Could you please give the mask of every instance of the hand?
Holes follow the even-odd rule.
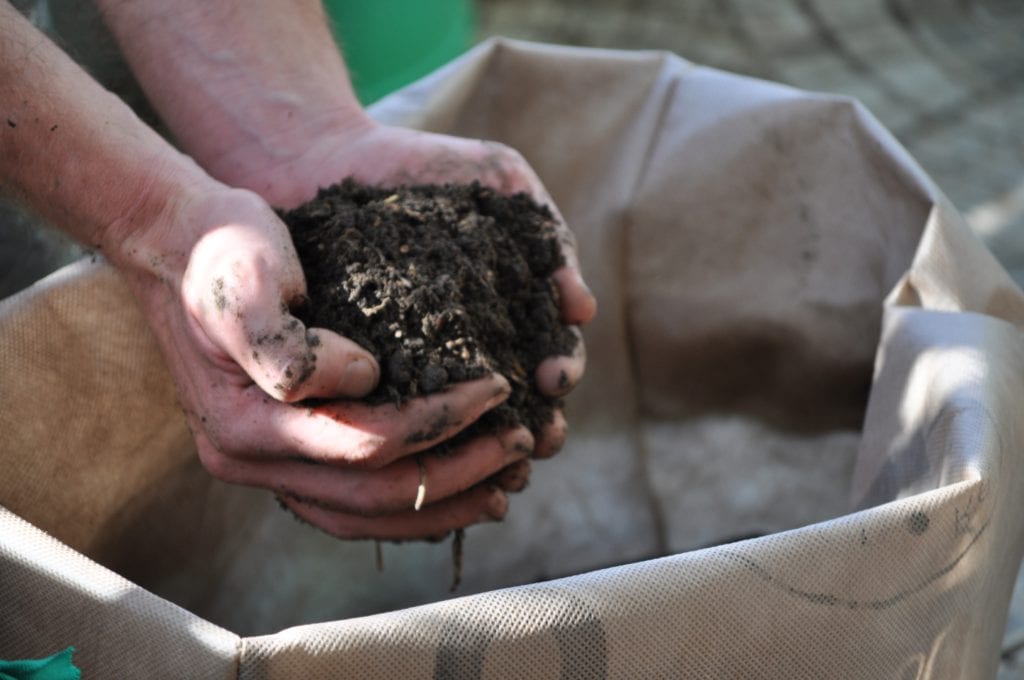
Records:
[[[229,185],[251,189],[274,207],[289,208],[314,197],[317,188],[350,176],[368,183],[388,183],[480,180],[508,193],[523,190],[555,209],[539,180],[518,155],[504,146],[380,126],[370,120],[355,98],[341,55],[331,36],[321,1],[269,0],[255,13],[241,0],[212,3],[195,0],[176,2],[172,11],[156,0],[121,2],[102,0],[100,6],[149,99],[185,151],[209,173]],[[446,509],[453,504],[468,513],[461,498],[503,499],[478,486],[457,496],[441,483],[463,487],[468,478],[483,479],[479,466],[490,459],[465,455],[467,469],[451,479],[427,471],[427,502],[445,497],[453,499],[426,507],[421,515],[400,518],[418,531],[428,510],[445,515],[451,527],[469,522],[466,513],[457,519]],[[567,265],[555,274],[566,325],[585,324],[594,313],[594,301],[581,280],[568,229],[561,229]],[[351,523],[353,508],[335,491],[329,500],[327,490],[303,503],[304,492],[292,485],[288,505],[300,515],[340,536],[354,536]],[[550,359],[538,369],[538,384],[549,394],[565,394],[584,373],[583,344],[576,356]],[[559,449],[566,427],[560,413],[554,425],[541,434],[536,454],[549,456]],[[522,461],[494,478],[509,488],[522,484],[528,465]],[[405,484],[414,470],[406,448],[404,458],[376,457],[377,472],[404,463]],[[475,412],[460,402],[450,416],[460,424],[445,428],[439,439],[469,423]],[[404,421],[436,403],[432,397],[388,417]],[[507,451],[494,436],[470,444],[471,450]],[[235,364],[256,370],[245,357],[249,347],[238,341],[244,350],[230,355]],[[216,279],[186,290],[186,296],[213,295],[202,286],[216,284]],[[290,344],[296,353],[309,352],[298,333]],[[291,448],[300,451],[314,440],[291,438]],[[508,432],[501,440],[524,442],[523,432]],[[369,497],[365,484],[345,492]],[[388,486],[378,493],[405,498]],[[455,399],[468,385],[441,396]],[[237,283],[244,300],[254,293]],[[330,458],[339,465],[352,465],[342,456]],[[223,454],[223,436],[212,441]],[[327,360],[317,353],[316,372]],[[239,247],[238,257],[245,256],[248,245]],[[428,468],[442,463],[427,458]],[[268,49],[286,43],[288,50]],[[393,533],[400,524],[386,524]],[[217,330],[203,329],[212,338]],[[227,455],[230,462],[244,457]],[[216,326],[207,315],[207,327]]]
[[[204,467],[221,480],[273,490],[298,515],[340,537],[400,539],[437,536],[478,521],[503,517],[508,501],[498,486],[478,484],[528,456],[535,444],[525,427],[471,442],[445,457],[414,455],[453,434],[508,397],[507,380],[494,374],[406,404],[400,412],[391,404],[372,407],[349,399],[363,396],[375,387],[380,370],[369,352],[332,331],[305,327],[288,309],[305,294],[305,281],[286,228],[264,201],[249,191],[218,188],[169,205],[156,224],[131,234],[121,246],[132,266],[120,262],[153,327],[175,380]],[[413,506],[423,479],[427,480],[424,509],[415,512]],[[294,403],[310,397],[333,399],[311,409]],[[513,489],[520,483],[506,471],[500,482]]]
[[[233,184],[253,189],[274,206],[289,208],[313,198],[319,188],[331,185],[349,176],[367,184],[386,185],[479,181],[505,194],[525,192],[552,210],[559,224],[559,236],[566,265],[552,275],[559,289],[563,320],[579,336],[578,325],[590,322],[596,311],[596,302],[582,280],[573,236],[538,177],[518,152],[498,143],[466,139],[381,125],[364,116],[349,117],[344,128],[328,132],[318,131],[312,141],[306,141],[303,152],[289,155],[277,149],[250,148],[221,161],[214,173]],[[554,397],[566,395],[582,377],[585,365],[585,351],[581,336],[573,357],[553,357],[543,362],[537,370],[536,381],[542,392]],[[563,444],[566,425],[561,412],[557,412],[554,423],[541,434],[535,455],[541,457],[553,455]]]

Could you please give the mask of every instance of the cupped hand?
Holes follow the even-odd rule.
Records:
[[[340,537],[401,539],[437,536],[478,521],[501,519],[508,504],[502,488],[515,491],[516,482],[501,478],[501,473],[530,454],[535,445],[530,431],[520,428],[470,442],[445,457],[415,455],[450,437],[507,397],[511,388],[504,378],[494,374],[406,404],[371,406],[356,400],[376,387],[380,369],[370,352],[327,329],[307,328],[290,310],[306,295],[304,278],[287,229],[266,202],[250,191],[222,188],[195,194],[166,209],[158,224],[134,233],[122,243],[120,265],[141,302],[174,377],[204,467],[223,481],[270,489],[299,516]],[[314,408],[297,403],[309,398],[318,398]]]
[[[563,396],[572,390],[585,372],[585,350],[578,326],[590,322],[596,311],[596,302],[582,279],[573,235],[539,178],[520,153],[503,144],[424,132],[380,124],[365,117],[347,121],[343,129],[319,133],[298,154],[274,153],[267,149],[257,150],[255,155],[274,161],[253,163],[244,152],[219,164],[216,173],[234,185],[250,188],[276,207],[291,208],[313,198],[319,188],[328,186],[348,177],[373,185],[479,182],[505,194],[526,193],[551,210],[555,217],[565,265],[552,275],[559,292],[563,323],[570,326],[579,339],[573,357],[550,357],[537,368],[536,383],[542,392],[553,397]],[[557,452],[565,438],[566,421],[557,411],[554,422],[540,434],[535,455],[544,458]]]

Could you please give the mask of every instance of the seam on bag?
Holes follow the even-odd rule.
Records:
[[[676,94],[682,78],[701,66],[690,62],[686,62],[686,68],[671,78],[662,94],[658,112],[656,116],[653,131],[641,157],[643,161],[629,193],[627,215],[628,217],[640,187],[644,182],[650,169],[654,152],[664,132],[666,120],[676,98]],[[666,53],[661,62],[660,68],[662,72],[667,71],[673,63],[678,63],[686,61],[673,55]]]
[[[245,652],[245,638],[239,636],[236,644],[235,667],[234,676],[235,680],[240,680],[242,669],[242,663]]]

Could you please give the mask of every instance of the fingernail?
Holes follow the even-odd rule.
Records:
[[[505,431],[497,437],[505,452],[504,463],[506,465],[525,458],[532,454],[535,445],[535,441],[531,432],[524,427],[514,429]]]
[[[513,463],[499,472],[495,478],[495,481],[502,490],[506,492],[517,493],[523,491],[528,485],[531,472],[531,464],[529,460],[521,460]]]
[[[552,276],[562,296],[560,306],[563,322],[569,324],[577,324],[588,323],[596,313],[597,307],[597,299],[584,280],[580,271],[571,265],[567,264],[554,272]]]
[[[362,396],[373,390],[376,385],[378,378],[377,371],[373,363],[365,357],[357,357],[348,363],[344,370],[340,384],[341,391],[352,396]]]
[[[505,377],[499,374],[495,374],[496,381],[497,385],[492,395],[485,404],[485,410],[489,410],[502,403],[506,400],[511,392],[511,385]]]
[[[535,451],[534,456],[538,458],[547,458],[553,456],[561,449],[565,442],[567,437],[568,425],[561,410],[557,409],[554,413],[551,422],[544,427],[540,435],[541,439]]]
[[[508,508],[508,499],[505,493],[499,489],[495,489],[489,498],[487,504],[487,508],[478,518],[478,522],[488,522],[501,521],[507,512]]]
[[[583,278],[582,274],[579,270],[574,270],[576,280],[581,289],[590,299],[592,303],[596,306],[596,298],[592,291]]]
[[[579,363],[572,358],[568,357],[563,358],[559,356],[559,361],[557,365],[558,373],[554,380],[554,384],[550,392],[551,396],[560,397],[564,396],[571,392],[577,383],[582,373]]]
[[[566,370],[560,370],[558,379],[557,386],[559,390],[564,392],[569,390],[572,385],[572,383]]]

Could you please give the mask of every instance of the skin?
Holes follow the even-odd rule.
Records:
[[[375,386],[381,370],[367,350],[327,329],[307,328],[288,311],[305,293],[305,281],[287,230],[269,206],[290,208],[312,198],[318,189],[350,175],[369,184],[479,180],[505,192],[526,191],[553,207],[549,194],[520,154],[502,145],[383,126],[370,119],[357,101],[318,2],[286,0],[183,0],[179,2],[101,0],[98,4],[142,86],[176,140],[179,151],[157,135],[4,2],[0,2],[0,148],[0,185],[79,240],[102,251],[132,288],[167,360],[205,468],[221,480],[270,489],[298,516],[340,538],[432,538],[479,521],[501,519],[508,508],[505,492],[522,489],[530,472],[525,457],[553,455],[566,436],[562,414],[536,439],[523,428],[472,441],[445,459],[414,455],[453,435],[508,396],[509,382],[495,374],[404,405],[369,407],[356,401]],[[595,302],[581,279],[571,236],[563,221],[562,244],[568,265],[555,274],[566,325],[585,324],[595,314]],[[577,356],[549,358],[537,371],[538,385],[552,396],[568,393],[583,374],[582,343]],[[419,457],[428,481],[425,507],[412,510],[420,476]],[[293,405],[311,396],[332,400],[314,410]]]

